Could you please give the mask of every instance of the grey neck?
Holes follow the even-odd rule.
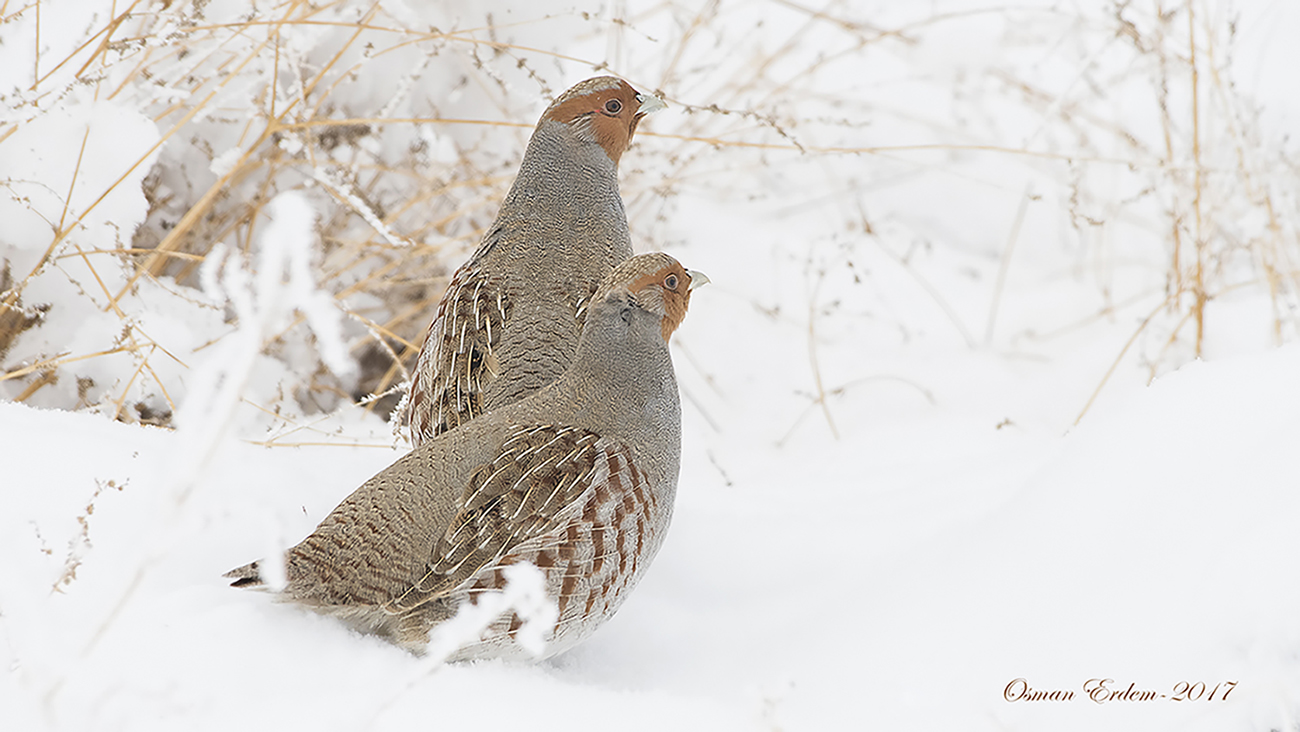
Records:
[[[661,318],[617,299],[593,304],[573,364],[558,384],[575,406],[575,421],[599,432],[642,444],[655,436],[646,433],[663,425],[677,425],[680,421],[679,396],[668,347],[661,334]]]
[[[578,229],[585,238],[594,237],[621,244],[629,241],[625,210],[618,188],[617,167],[588,131],[549,120],[542,120],[533,134],[521,164],[520,171],[500,210],[495,225],[484,241],[484,246],[490,248],[520,244],[535,246],[555,237],[565,237]],[[541,234],[525,238],[514,236],[519,229]]]

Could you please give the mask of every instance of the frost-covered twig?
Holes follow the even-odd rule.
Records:
[[[348,375],[355,369],[342,337],[341,315],[333,298],[316,288],[311,272],[315,246],[314,213],[304,194],[290,191],[274,199],[267,210],[271,223],[261,235],[255,272],[249,272],[242,260],[222,245],[215,247],[200,273],[204,288],[215,301],[228,300],[238,319],[238,329],[217,344],[219,351],[195,371],[189,396],[177,415],[177,423],[188,447],[179,485],[187,492],[219,443],[232,420],[265,339],[296,310],[302,313],[316,336],[319,352],[326,366],[338,374]]]
[[[516,633],[515,640],[532,655],[541,655],[545,649],[545,635],[555,627],[558,611],[554,603],[547,598],[545,590],[545,576],[537,567],[528,563],[519,563],[502,568],[507,583],[503,590],[480,593],[472,604],[463,605],[454,617],[438,625],[432,632],[425,660],[434,665],[443,663],[462,647],[479,639],[484,631],[497,619],[512,611],[519,616],[523,624]]]
[[[370,205],[353,192],[348,184],[338,180],[334,172],[321,166],[314,166],[311,171],[312,178],[345,202],[394,248],[402,248],[410,246],[410,242],[403,239],[396,234],[380,218]]]
[[[201,272],[204,288],[215,301],[227,301],[239,321],[236,330],[218,343],[209,357],[192,371],[190,392],[176,414],[178,445],[157,475],[157,482],[169,488],[152,492],[155,535],[141,543],[136,557],[121,558],[132,574],[83,651],[90,654],[135,594],[149,569],[180,540],[184,507],[217,451],[233,420],[267,336],[296,310],[303,312],[317,337],[323,361],[338,373],[349,373],[353,368],[340,334],[339,313],[332,298],[316,289],[309,267],[315,246],[314,212],[303,194],[291,191],[276,198],[267,208],[271,224],[262,232],[255,271],[250,271],[241,256],[218,244]]]
[[[467,602],[461,606],[455,616],[435,627],[424,655],[395,693],[377,710],[370,721],[371,728],[382,714],[424,678],[438,669],[462,647],[477,642],[490,625],[508,613],[515,613],[523,623],[515,633],[515,639],[526,651],[538,657],[545,651],[545,637],[555,627],[558,617],[558,607],[546,594],[544,573],[531,563],[519,563],[503,567],[506,584],[503,590],[480,592],[472,603]]]
[[[379,112],[378,117],[382,119],[392,117],[399,105],[409,97],[416,83],[422,76],[430,61],[435,57],[431,54],[420,54],[414,66],[401,80],[396,91],[392,97]]]

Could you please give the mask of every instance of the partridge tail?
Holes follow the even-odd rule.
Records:
[[[232,579],[231,586],[243,588],[250,587],[259,587],[265,584],[260,575],[259,562],[255,561],[232,570],[222,575],[223,577]]]

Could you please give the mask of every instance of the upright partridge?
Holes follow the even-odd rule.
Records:
[[[574,357],[589,300],[605,275],[632,254],[624,206],[618,189],[617,166],[643,116],[667,106],[655,96],[641,93],[615,77],[598,77],[581,82],[558,97],[543,114],[532,135],[517,176],[495,220],[472,257],[455,272],[432,321],[412,376],[403,417],[415,445],[505,404],[513,403],[559,377]]]
[[[685,316],[692,289],[708,281],[663,253],[649,253],[626,260],[607,277],[592,300],[574,360],[561,378],[530,396],[425,442],[362,485],[327,516],[310,536],[287,552],[284,598],[336,616],[418,653],[429,641],[429,631],[481,591],[503,587],[503,567],[529,561],[544,573],[547,595],[558,604],[558,623],[545,635],[547,656],[580,642],[613,615],[646,570],[661,545],[671,517],[679,469],[681,408],[667,341]],[[454,659],[524,656],[515,638],[520,618],[503,616],[491,625],[480,642],[462,649]],[[263,584],[257,561],[227,573],[237,587]]]

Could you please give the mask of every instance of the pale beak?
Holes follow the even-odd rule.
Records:
[[[688,292],[706,284],[710,283],[709,278],[701,272],[693,270],[687,270],[688,277],[690,278],[690,283],[688,287]]]
[[[637,116],[643,116],[667,108],[668,105],[662,100],[656,96],[644,93],[638,93],[635,98],[639,103],[637,111]]]

